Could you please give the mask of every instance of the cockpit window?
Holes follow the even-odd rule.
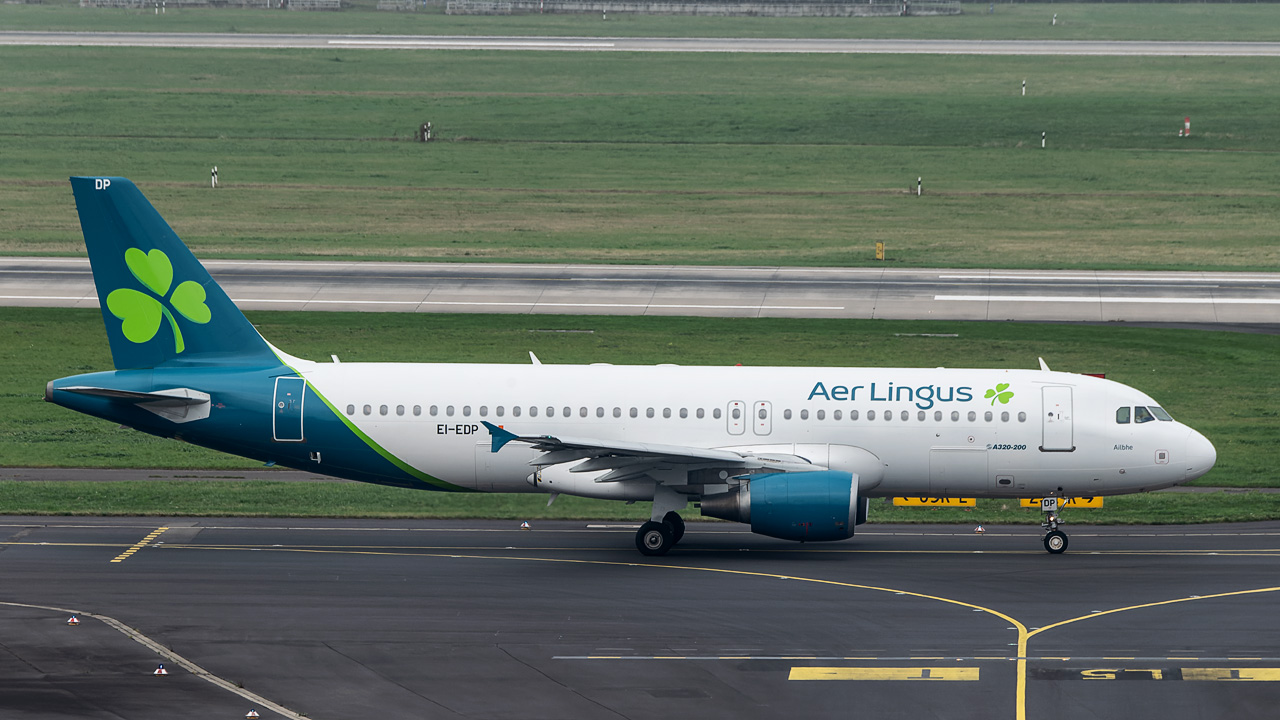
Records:
[[[1162,408],[1157,406],[1150,406],[1149,409],[1159,421],[1173,421],[1172,417]]]
[[[1142,406],[1136,406],[1134,417],[1135,423],[1139,424],[1153,421],[1156,419],[1147,408]]]
[[[1116,424],[1130,424],[1131,409],[1130,407],[1119,407],[1116,412]]]

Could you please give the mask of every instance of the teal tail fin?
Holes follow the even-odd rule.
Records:
[[[71,182],[116,369],[138,369],[169,365],[243,365],[266,366],[281,364],[276,354],[132,182],[120,177],[71,177]]]

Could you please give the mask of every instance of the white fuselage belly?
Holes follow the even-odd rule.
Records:
[[[883,481],[866,493],[875,496],[912,495],[1011,497],[1057,494],[1083,496],[1129,493],[1169,486],[1194,476],[1193,430],[1175,421],[1117,424],[1117,407],[1155,405],[1153,399],[1125,385],[1093,377],[1045,371],[932,369],[421,364],[303,364],[296,368],[365,434],[411,466],[457,486],[491,492],[548,491],[530,484],[532,448],[514,443],[493,454],[482,419],[521,435],[558,435],[712,448],[770,446],[771,452],[839,445],[866,449],[883,463]],[[640,483],[579,483],[576,494],[643,500],[653,486]]]

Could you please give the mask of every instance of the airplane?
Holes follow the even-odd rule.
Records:
[[[277,465],[369,483],[441,491],[559,494],[653,504],[650,518],[636,533],[636,547],[647,556],[664,555],[681,540],[685,525],[680,513],[693,502],[704,516],[745,523],[755,533],[799,542],[845,540],[866,520],[870,499],[903,496],[1011,498],[1090,498],[1166,488],[1202,476],[1216,463],[1216,449],[1201,433],[1173,419],[1155,400],[1138,390],[1100,377],[1037,369],[570,365],[514,364],[318,363],[289,355],[265,341],[134,184],[121,177],[72,177],[71,182],[116,370],[60,378],[47,384],[44,400],[138,430]],[[1065,552],[1069,541],[1051,504],[1046,503],[1043,544],[1049,553]]]

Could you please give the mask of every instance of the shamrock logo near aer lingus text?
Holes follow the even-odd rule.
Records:
[[[126,265],[135,277],[157,296],[129,288],[114,289],[107,297],[107,305],[111,313],[122,320],[122,332],[129,341],[140,344],[152,340],[159,330],[162,318],[167,318],[173,331],[176,353],[182,353],[185,347],[182,334],[176,319],[164,302],[173,282],[173,270],[171,262],[165,253],[157,249],[145,252],[137,248],[129,248],[124,254]],[[189,321],[199,324],[209,323],[211,312],[205,302],[207,293],[200,284],[188,280],[179,284],[168,298],[168,304]]]
[[[983,397],[992,399],[991,403],[993,407],[997,400],[1002,404],[1007,404],[1013,398],[1014,394],[1012,391],[1008,391],[1009,383],[1000,383],[993,389],[988,389]]]

